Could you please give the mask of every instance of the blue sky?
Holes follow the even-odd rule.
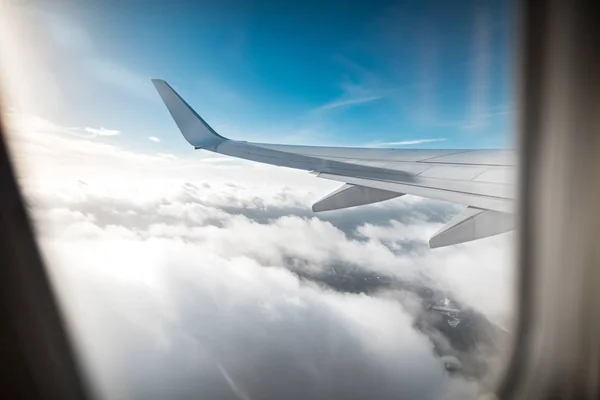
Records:
[[[440,148],[508,147],[511,143],[511,32],[513,27],[507,1],[431,1],[392,2],[232,1],[226,2],[146,1],[79,3],[69,1],[27,4],[32,45],[38,46],[47,76],[61,96],[47,100],[40,108],[62,124],[119,130],[120,134],[102,139],[145,150],[178,153],[189,151],[151,85],[149,78],[165,78],[219,133],[236,139],[300,144],[365,145],[437,139],[445,140],[417,143],[409,147]],[[149,140],[149,136],[160,138],[160,143]]]

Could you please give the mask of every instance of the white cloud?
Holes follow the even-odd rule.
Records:
[[[121,132],[119,130],[111,129],[106,129],[102,127],[98,129],[96,128],[85,127],[83,130],[94,135],[101,136],[112,136],[119,135]]]
[[[164,158],[174,160],[178,159],[178,157],[173,154],[165,153],[157,153],[158,156]]]
[[[71,135],[69,130],[43,119],[12,115],[14,128],[9,137],[17,163],[21,184],[27,194],[50,270],[88,366],[101,392],[112,398],[186,398],[203,393],[209,397],[288,398],[332,398],[367,394],[373,398],[428,398],[472,396],[476,384],[446,376],[428,337],[413,329],[413,310],[398,294],[381,296],[340,293],[300,280],[291,270],[304,274],[322,274],[334,267],[345,266],[451,291],[454,296],[503,324],[510,319],[511,270],[506,235],[435,251],[426,248],[426,238],[457,210],[452,206],[408,196],[392,201],[359,209],[313,215],[309,205],[338,185],[301,172],[233,160],[222,163],[197,152],[191,158],[142,154],[121,147]]]
[[[154,142],[159,143],[160,141],[161,140],[157,137],[153,136],[149,136],[148,139]]]
[[[339,56],[335,58],[345,67],[348,74],[354,77],[353,82],[345,81],[340,86],[342,93],[339,97],[315,109],[317,113],[329,110],[368,103],[386,98],[395,91],[389,89],[389,86],[382,84],[381,80],[377,75],[345,57]]]
[[[370,102],[381,99],[383,96],[374,95],[376,96],[356,97],[349,97],[351,98],[344,97],[340,99],[330,102],[319,107],[316,111],[321,111],[353,105],[356,105]]]
[[[412,329],[410,316],[400,304],[390,299],[340,294],[303,284],[290,272],[278,267],[265,268],[249,257],[225,258],[213,255],[206,246],[167,239],[127,240],[114,236],[99,240],[81,240],[77,242],[45,243],[46,254],[62,266],[53,275],[61,290],[66,308],[73,319],[82,354],[96,369],[102,392],[108,398],[189,398],[178,391],[183,388],[196,395],[209,388],[217,398],[230,397],[232,390],[252,398],[326,398],[332,392],[343,398],[365,390],[377,398],[439,398],[447,391],[458,391],[463,382],[448,380],[427,339]]]
[[[375,143],[375,145],[384,146],[400,146],[415,145],[420,144],[446,141],[446,138],[433,138],[429,139],[420,139],[401,141],[393,142]]]

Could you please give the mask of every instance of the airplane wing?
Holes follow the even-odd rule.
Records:
[[[279,166],[305,170],[321,178],[342,182],[343,186],[313,205],[313,211],[318,212],[351,207],[383,201],[407,194],[466,205],[466,209],[438,231],[428,242],[432,248],[456,244],[505,232],[514,229],[514,178],[515,153],[509,150],[425,150],[328,147],[267,144],[231,140],[218,134],[164,80],[152,79],[153,83],[171,115],[186,140],[196,149],[203,149],[229,156]]]

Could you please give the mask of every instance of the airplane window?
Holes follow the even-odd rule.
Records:
[[[514,166],[513,135],[513,12],[510,1],[284,2],[261,1],[201,2],[89,2],[5,2],[0,13],[0,68],[5,122],[12,157],[51,279],[73,336],[73,344],[95,397],[113,399],[266,399],[291,398],[471,399],[495,386],[510,346],[513,317]]]

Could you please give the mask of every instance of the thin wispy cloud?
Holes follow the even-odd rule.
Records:
[[[422,144],[427,143],[440,142],[448,140],[445,138],[430,138],[428,139],[419,139],[402,141],[392,142],[374,143],[371,145],[378,146],[405,146]]]
[[[149,136],[148,139],[154,142],[159,143],[160,141],[161,140],[157,137],[153,136]]]
[[[96,136],[115,136],[120,134],[121,133],[119,130],[113,129],[106,129],[102,127],[98,129],[97,128],[85,127],[84,130],[86,132]]]
[[[371,96],[363,97],[340,99],[336,100],[319,107],[318,107],[316,111],[323,111],[338,108],[366,103],[378,100],[384,96],[376,95]]]
[[[195,161],[198,163],[206,163],[208,164],[217,163],[238,162],[239,162],[239,160],[235,158],[231,157],[208,157],[201,159]]]
[[[340,96],[314,110],[318,112],[368,103],[382,99],[389,95],[390,90],[385,88],[380,79],[376,74],[344,56],[337,56],[336,60],[345,67],[348,73],[352,75],[354,79],[350,81],[346,81],[340,84],[342,92]]]
[[[173,154],[167,153],[157,153],[157,157],[158,156],[165,159],[175,160],[179,158]]]

